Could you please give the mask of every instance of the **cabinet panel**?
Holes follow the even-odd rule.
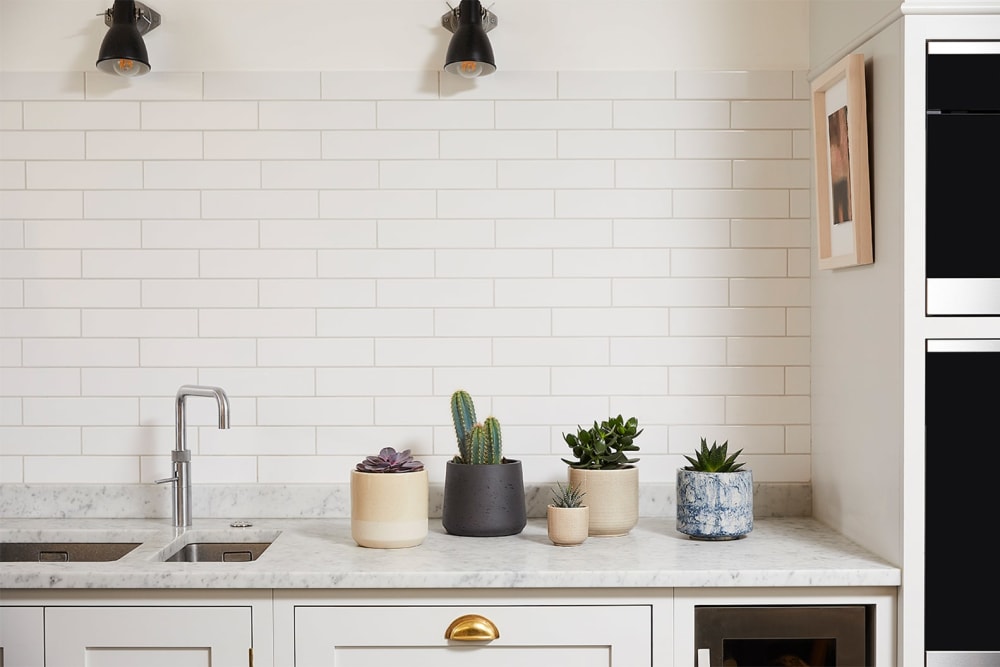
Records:
[[[372,607],[342,606],[296,606],[295,611],[295,654],[297,667],[317,667],[324,665],[343,667],[381,667],[394,662],[412,667],[495,667],[516,664],[520,667],[550,666],[560,664],[636,667],[651,665],[652,614],[650,605],[442,606],[386,606]],[[497,625],[499,637],[489,642],[465,642],[445,639],[445,630],[456,617],[472,613],[482,615]]]
[[[0,607],[0,659],[0,667],[37,667],[43,664],[44,657],[43,644],[44,633],[43,620],[43,609],[39,607]]]
[[[135,667],[210,667],[214,665],[240,666],[249,664],[249,651],[252,645],[250,607],[48,607],[45,611],[45,638],[46,664],[62,667]]]

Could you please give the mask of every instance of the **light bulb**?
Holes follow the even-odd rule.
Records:
[[[462,61],[457,69],[457,73],[464,78],[475,78],[481,75],[484,69],[482,63],[474,61]]]
[[[114,61],[113,68],[115,73],[121,76],[129,77],[138,75],[142,73],[142,68],[141,64],[137,64],[135,60],[121,58]]]

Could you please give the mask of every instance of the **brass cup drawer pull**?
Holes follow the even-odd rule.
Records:
[[[496,625],[488,619],[478,614],[469,614],[458,617],[450,624],[445,633],[445,639],[460,641],[491,641],[499,638],[500,634]]]

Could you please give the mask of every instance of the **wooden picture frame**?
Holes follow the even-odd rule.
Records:
[[[864,54],[854,53],[845,57],[813,81],[811,85],[814,142],[815,184],[818,232],[818,260],[820,269],[832,269],[873,263],[872,231]]]

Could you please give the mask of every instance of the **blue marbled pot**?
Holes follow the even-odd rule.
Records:
[[[743,537],[753,530],[753,483],[751,470],[743,470],[733,473],[707,473],[682,469],[677,470],[677,502],[676,527],[678,531],[695,539],[708,540],[731,540]]]

